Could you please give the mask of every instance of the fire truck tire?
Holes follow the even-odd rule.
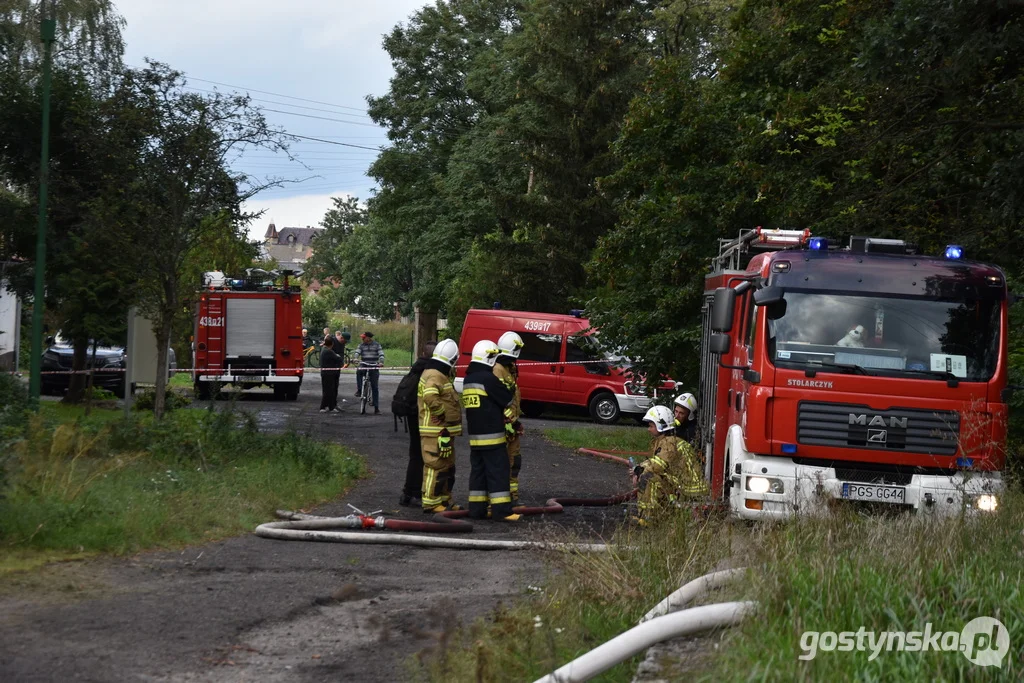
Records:
[[[533,401],[527,401],[523,400],[521,404],[522,413],[526,416],[532,418],[538,418],[545,412],[545,403]]]
[[[274,384],[273,389],[274,399],[279,401],[286,400],[288,397],[286,387],[280,384]]]
[[[617,400],[611,392],[605,391],[601,391],[593,395],[589,403],[589,411],[593,420],[601,424],[615,424],[619,419],[620,415],[620,411]]]

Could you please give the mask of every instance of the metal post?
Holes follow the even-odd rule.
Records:
[[[36,400],[40,397],[43,313],[44,309],[47,211],[47,188],[49,168],[49,138],[52,49],[55,40],[56,24],[54,18],[44,18],[41,22],[41,39],[44,45],[42,94],[42,133],[39,202],[32,326],[30,369],[30,397]]]

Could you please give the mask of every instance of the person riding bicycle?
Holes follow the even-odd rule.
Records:
[[[304,364],[311,366],[319,365],[317,356],[318,350],[318,344],[309,333],[308,329],[302,328],[302,341]]]
[[[379,390],[378,386],[379,376],[379,368],[383,366],[384,360],[384,351],[381,345],[373,339],[374,335],[369,330],[361,334],[362,343],[358,347],[355,355],[359,362],[356,376],[357,384],[355,396],[360,397],[362,393],[364,377],[369,380],[372,393],[372,401],[375,414],[380,414],[379,405]]]

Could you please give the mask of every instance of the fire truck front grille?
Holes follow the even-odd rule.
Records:
[[[909,473],[897,472],[885,472],[835,467],[837,480],[888,485],[910,485],[913,475]]]
[[[922,453],[933,455],[956,455],[960,429],[959,413],[953,411],[937,411],[903,408],[875,411],[865,405],[801,402],[798,411],[798,443],[802,444],[889,451]]]

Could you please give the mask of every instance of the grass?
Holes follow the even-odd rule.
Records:
[[[467,627],[445,633],[431,652],[410,666],[433,681],[532,681],[632,627],[647,610],[684,582],[724,566],[752,567],[747,578],[705,600],[709,602],[749,599],[761,603],[759,614],[736,628],[701,638],[681,660],[664,662],[660,677],[667,680],[815,681],[820,680],[1019,680],[1024,678],[1024,578],[1021,530],[1024,526],[1024,495],[1016,488],[1003,496],[999,514],[971,519],[940,519],[873,513],[842,505],[823,517],[798,518],[785,523],[752,525],[714,517],[701,522],[682,512],[645,529],[622,529],[614,538],[615,548],[610,553],[553,555],[549,576],[536,578],[516,602]],[[999,619],[1009,632],[1010,649],[1000,668],[975,666],[959,652],[883,652],[869,662],[870,652],[817,650],[815,658],[807,660],[814,639],[803,632],[923,631],[930,622],[933,631],[959,632],[972,620],[983,615]],[[584,428],[547,429],[544,436],[564,445],[639,450],[641,431]],[[635,673],[638,657],[595,678],[600,681],[631,681]]]
[[[337,313],[330,316],[329,324],[330,330],[350,330],[352,337],[351,344],[358,345],[360,340],[360,334],[365,331],[372,331],[375,339],[385,348],[387,354],[394,350],[412,351],[413,333],[414,325],[391,321],[376,323],[370,323],[365,320],[357,318],[346,313]]]
[[[168,385],[171,387],[188,388],[192,388],[193,384],[191,373],[185,372],[175,372]]]
[[[317,442],[296,434],[271,435],[259,433],[251,416],[228,411],[178,410],[156,424],[149,415],[122,419],[97,411],[86,420],[66,406],[56,406],[31,419],[22,439],[15,441],[4,493],[0,502],[0,575],[53,561],[97,553],[125,554],[151,548],[172,548],[243,533],[272,518],[275,508],[303,508],[336,497],[362,473],[362,461],[341,447]]]
[[[412,351],[399,349],[385,349],[385,367],[390,368],[407,368],[412,366]]]
[[[604,449],[644,452],[649,450],[651,438],[646,430],[633,427],[570,427],[545,429],[543,433],[546,438],[560,445],[574,449],[583,448]]]

